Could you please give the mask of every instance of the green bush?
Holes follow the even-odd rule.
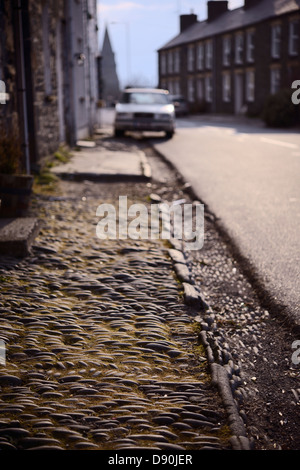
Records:
[[[285,90],[282,90],[275,94],[269,96],[266,100],[262,115],[262,118],[268,127],[285,128],[290,127],[296,124],[299,114],[298,107],[293,104],[291,100],[291,92],[290,88]]]

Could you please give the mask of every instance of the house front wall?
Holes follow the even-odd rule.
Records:
[[[203,111],[221,113],[242,113],[246,112],[250,115],[260,115],[267,96],[285,88],[290,88],[293,81],[300,78],[300,12],[287,14],[228,32],[211,37],[201,39],[177,47],[180,51],[180,74],[171,72],[167,65],[167,58],[172,49],[164,49],[159,51],[159,85],[169,89],[170,80],[176,78],[181,84],[181,93],[189,103],[191,113]],[[276,36],[274,27],[280,25],[280,36]],[[275,55],[274,48],[278,51]],[[166,66],[162,65],[166,60]]]

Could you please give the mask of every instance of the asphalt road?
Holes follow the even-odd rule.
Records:
[[[296,131],[277,131],[265,129],[263,125],[253,121],[249,124],[238,120],[210,118],[209,123],[202,119],[178,119],[176,133],[173,139],[167,140],[155,139],[155,148],[174,164],[186,180],[191,183],[197,196],[218,219],[243,256],[259,278],[261,284],[272,299],[286,307],[286,313],[300,324],[300,133]]]

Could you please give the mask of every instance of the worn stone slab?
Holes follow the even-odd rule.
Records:
[[[33,242],[38,233],[40,227],[40,223],[38,219],[33,217],[26,217],[22,218],[0,219],[0,254],[3,254],[18,257],[26,256],[29,252]]]
[[[67,163],[53,167],[51,171],[58,176],[82,180],[84,179],[95,180],[120,180],[127,179],[142,180],[151,178],[151,169],[147,161],[145,154],[141,151],[130,152],[126,151],[114,151],[98,147],[92,148],[85,148],[78,152],[74,153],[72,159]]]

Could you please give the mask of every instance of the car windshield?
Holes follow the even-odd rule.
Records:
[[[133,92],[131,93],[127,92],[123,94],[122,103],[128,103],[145,105],[162,104],[168,104],[169,100],[167,94],[163,93],[156,93],[148,92],[150,93],[140,92]]]

